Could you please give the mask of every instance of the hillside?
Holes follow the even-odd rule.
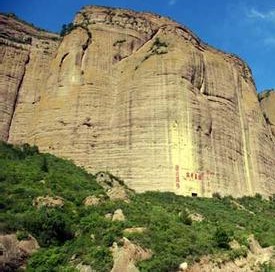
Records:
[[[259,103],[252,73],[248,65],[237,56],[223,52],[206,44],[189,29],[168,18],[151,13],[96,6],[87,6],[80,10],[61,36],[42,31],[13,17],[0,14],[0,97],[0,139],[15,144],[27,143],[38,146],[41,151],[71,160],[91,173],[106,170],[120,177],[131,188],[139,192],[156,190],[173,192],[179,195],[211,197],[213,193],[238,197],[246,195],[253,196],[258,193],[267,197],[275,193],[275,153],[273,95]]]
[[[15,271],[16,267],[24,265],[28,256],[27,271],[43,272],[58,271],[105,271],[138,271],[132,269],[136,266],[141,271],[177,271],[180,264],[187,262],[189,271],[203,271],[202,268],[212,267],[216,271],[274,271],[270,262],[274,251],[267,247],[275,245],[275,202],[274,197],[267,200],[262,199],[260,195],[235,199],[228,197],[222,198],[217,194],[212,198],[195,198],[179,196],[172,193],[149,192],[140,194],[135,194],[124,186],[122,182],[111,175],[103,172],[93,176],[72,163],[49,154],[41,154],[35,146],[14,146],[0,142],[0,233],[1,248],[0,271]],[[37,240],[40,248],[31,256],[15,250],[6,254],[10,245],[4,243],[8,234],[14,234],[22,242]],[[117,180],[118,186],[123,186],[128,195],[120,200],[108,195]]]

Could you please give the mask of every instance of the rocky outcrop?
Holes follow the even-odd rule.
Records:
[[[88,196],[84,199],[83,204],[86,206],[96,206],[100,203],[101,199],[95,196]]]
[[[123,234],[129,234],[138,233],[140,234],[146,232],[147,228],[145,227],[130,227],[132,228],[127,228],[123,230]]]
[[[262,248],[259,244],[257,240],[251,235],[248,240],[249,246],[248,253],[247,251],[247,256],[229,260],[228,258],[216,258],[212,256],[203,257],[200,262],[196,263],[186,270],[188,272],[209,272],[207,271],[216,272],[238,272],[263,271],[264,268],[261,266],[265,265],[267,266],[270,264],[274,265],[275,261],[274,256],[274,249],[271,247],[266,248]]]
[[[118,210],[115,210],[113,215],[112,217],[112,221],[125,221],[125,217],[122,210],[120,209],[116,209]]]
[[[135,264],[139,261],[141,261],[149,259],[152,257],[152,253],[148,250],[143,249],[139,246],[134,244],[126,238],[124,237],[122,240],[123,245],[124,246],[120,247],[115,243],[114,243],[111,249],[111,250],[113,257],[113,267],[111,271],[112,272],[122,272],[120,271],[129,272],[139,272],[139,270],[136,266]]]
[[[28,239],[22,240],[18,240],[15,234],[7,234],[5,235],[0,235],[0,271],[5,272],[14,271],[25,266],[27,258],[39,249],[39,246],[35,238],[29,235]]]
[[[76,269],[80,272],[95,272],[97,271],[93,270],[91,266],[82,264],[83,263],[79,263],[76,267]]]
[[[18,51],[21,57],[11,54],[8,63],[17,67],[16,82],[8,88],[1,89],[6,98],[0,104],[2,114],[1,137],[13,143],[27,143],[39,145],[40,150],[71,159],[92,172],[106,170],[123,179],[129,187],[139,192],[150,190],[171,191],[178,194],[208,196],[218,191],[222,196],[230,194],[234,196],[260,194],[267,195],[275,192],[275,152],[274,138],[260,105],[251,73],[247,65],[237,57],[217,50],[205,44],[188,29],[166,18],[148,13],[141,13],[125,10],[91,6],[83,9],[76,15],[73,28],[62,40],[60,45],[50,37],[46,39],[50,44],[49,54],[43,55],[35,46],[26,45],[34,54],[28,59],[22,48]],[[7,72],[1,73],[6,75],[1,82],[8,82]],[[13,24],[8,24],[8,29],[14,29]],[[39,54],[41,66],[37,67]],[[36,41],[42,47],[41,38]]]
[[[47,207],[54,208],[59,207],[63,207],[64,205],[64,199],[58,196],[53,197],[46,195],[48,196],[40,196],[33,200],[33,206],[37,207],[38,208]]]
[[[124,182],[116,177],[108,173],[104,172],[100,172],[96,174],[96,180],[99,185],[100,185],[104,188],[107,195],[111,200],[124,200],[125,202],[129,202],[129,197],[132,192],[130,189],[125,186]]]

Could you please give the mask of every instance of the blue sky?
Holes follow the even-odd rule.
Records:
[[[233,53],[238,55],[248,63],[252,70],[256,83],[258,91],[265,89],[275,88],[275,0],[116,0],[24,0],[0,0],[0,11],[5,12],[13,12],[21,18],[38,26],[52,31],[59,32],[61,28],[62,24],[70,22],[73,18],[75,13],[84,5],[100,5],[127,8],[133,9],[139,11],[149,11],[170,17],[180,23],[188,27],[200,37],[205,42],[227,52]]]

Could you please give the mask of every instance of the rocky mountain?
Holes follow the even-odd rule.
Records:
[[[72,26],[64,37],[38,30],[9,16],[1,15],[0,20],[1,45],[0,52],[0,138],[13,143],[26,143],[38,145],[40,150],[71,159],[91,172],[106,170],[125,180],[127,185],[139,192],[150,190],[169,191],[185,195],[211,196],[215,193],[237,196],[256,194],[269,195],[275,193],[275,181],[274,106],[274,92],[259,101],[249,66],[236,56],[222,52],[204,43],[188,29],[169,19],[154,14],[102,7],[88,6],[77,13]]]

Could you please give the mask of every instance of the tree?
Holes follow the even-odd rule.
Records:
[[[68,23],[70,24],[64,24],[63,23],[62,28],[60,32],[60,35],[63,36],[64,36],[70,33],[74,27],[73,23]]]

